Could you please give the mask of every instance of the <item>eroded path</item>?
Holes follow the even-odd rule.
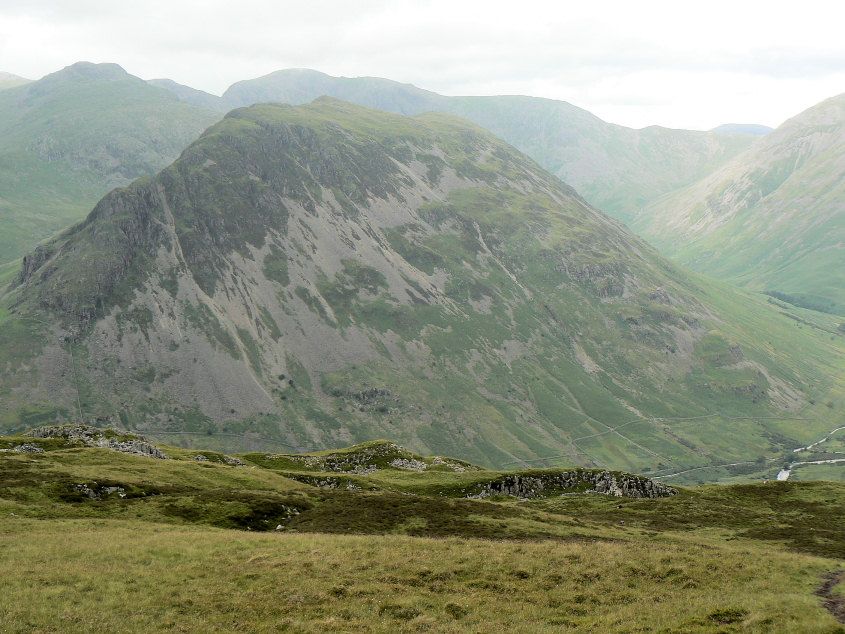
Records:
[[[822,585],[814,594],[824,599],[823,607],[831,613],[838,622],[845,624],[845,596],[834,592],[835,587],[845,582],[845,571],[840,570],[828,573],[823,576],[824,581]]]

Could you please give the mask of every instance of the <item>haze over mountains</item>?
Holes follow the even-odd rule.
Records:
[[[309,69],[289,69],[233,84],[219,99],[217,107],[222,111],[263,102],[303,104],[325,95],[370,107],[406,115],[414,115],[429,111],[450,112],[483,126],[538,161],[542,166],[572,186],[592,204],[615,217],[628,222],[636,210],[663,194],[691,182],[750,145],[753,139],[745,135],[730,135],[652,127],[636,130],[605,122],[585,110],[562,101],[523,96],[449,97],[390,80],[370,77],[334,77]],[[197,95],[188,88],[170,85],[180,99],[208,106],[208,94]]]
[[[773,131],[772,127],[756,124],[740,124],[730,123],[728,124],[724,124],[712,129],[711,132],[730,133],[734,133],[747,134],[761,136],[769,133]]]
[[[662,199],[642,211],[632,226],[666,253],[702,272],[738,282],[755,290],[774,291],[798,304],[845,315],[845,141],[845,94],[824,101],[791,119],[705,178]]]
[[[6,72],[0,71],[0,90],[11,88],[28,83],[31,81],[22,77]]]
[[[727,124],[707,133],[653,127],[635,130],[607,123],[569,103],[530,97],[447,97],[409,85],[378,78],[340,78],[305,69],[282,70],[256,79],[237,82],[219,97],[164,79],[147,81],[150,88],[115,65],[78,63],[33,83],[9,74],[0,79],[18,87],[0,93],[0,149],[5,157],[0,170],[0,264],[20,256],[41,240],[83,216],[108,189],[162,168],[208,125],[232,108],[259,102],[307,103],[323,94],[388,111],[411,115],[429,111],[451,112],[480,124],[519,148],[570,185],[595,206],[630,225],[669,254],[691,267],[812,308],[842,313],[844,280],[835,273],[842,223],[835,211],[839,185],[837,166],[825,163],[836,158],[833,126],[841,129],[843,112],[827,105],[824,124],[797,116],[772,136],[764,125]],[[802,173],[786,179],[785,164],[772,156],[793,160]],[[755,194],[727,184],[742,179]],[[813,201],[808,207],[800,197],[812,191]],[[752,240],[768,222],[764,240]],[[804,229],[786,218],[800,216]],[[767,190],[782,181],[776,192]]]
[[[450,449],[488,465],[545,457],[642,471],[727,463],[738,455],[790,450],[815,423],[784,430],[780,423],[827,390],[834,344],[797,331],[793,322],[761,304],[683,272],[519,152],[482,129],[450,115],[430,114],[407,118],[323,97],[309,106],[264,105],[232,111],[160,174],[108,194],[86,220],[25,258],[20,277],[2,300],[0,358],[7,360],[0,399],[4,427],[75,418],[104,417],[150,431],[257,432],[296,446],[334,446],[385,435],[421,451]],[[706,424],[683,421],[705,415]],[[734,419],[760,418],[743,426]]]

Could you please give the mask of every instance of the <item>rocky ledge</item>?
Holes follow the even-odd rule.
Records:
[[[302,455],[288,454],[276,455],[267,453],[264,457],[265,461],[281,458],[297,463],[310,470],[325,472],[332,472],[359,475],[366,475],[387,468],[391,468],[410,471],[424,471],[432,467],[439,467],[457,472],[474,471],[479,467],[461,461],[437,457],[421,459],[397,444],[387,441],[374,441],[343,451],[333,453]]]
[[[496,495],[509,495],[524,499],[557,494],[592,492],[620,497],[643,498],[663,498],[676,495],[678,490],[644,477],[620,472],[581,470],[573,470],[556,473],[522,474],[505,475],[488,482],[476,485],[475,489],[466,496],[479,499]]]
[[[24,435],[35,438],[62,438],[92,447],[101,447],[124,453],[139,455],[159,459],[169,459],[167,455],[154,445],[148,443],[144,437],[130,432],[118,432],[108,429],[104,430],[84,425],[62,425],[60,426],[44,426],[35,429]]]

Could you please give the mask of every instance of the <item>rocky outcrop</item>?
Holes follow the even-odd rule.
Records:
[[[148,443],[144,437],[128,432],[117,433],[112,430],[103,430],[93,427],[82,425],[65,425],[61,426],[44,426],[35,429],[24,435],[35,438],[62,438],[92,447],[101,447],[124,453],[129,453],[159,459],[169,459],[167,455],[154,445]]]
[[[245,466],[245,463],[239,459],[230,456],[222,455],[216,455],[213,461],[219,464],[226,464],[232,466]],[[202,454],[197,454],[189,457],[198,462],[212,462],[212,459],[208,455]]]
[[[427,467],[426,463],[422,461],[413,459],[397,458],[389,462],[389,465],[395,468],[405,470],[416,471],[420,472],[425,470]]]
[[[431,467],[441,465],[458,472],[479,469],[469,463],[437,457],[429,459],[412,453],[397,444],[387,441],[373,441],[340,452],[320,455],[278,455],[268,454],[264,456],[265,460],[281,458],[295,462],[310,470],[364,475],[387,468],[416,471],[423,471]]]
[[[574,470],[555,473],[517,474],[502,476],[494,480],[477,485],[475,491],[468,493],[467,497],[479,499],[496,495],[509,495],[521,498],[527,498],[579,492],[591,492],[620,497],[645,498],[662,498],[677,495],[677,490],[655,481],[631,474],[606,471]]]
[[[80,494],[88,499],[95,500],[101,500],[109,497],[115,494],[120,498],[126,498],[125,488],[121,486],[100,485],[96,482],[91,483],[81,483],[72,486],[72,491]]]
[[[44,453],[44,449],[30,443],[22,443],[17,445],[10,449],[0,449],[0,452],[7,452],[30,453]]]

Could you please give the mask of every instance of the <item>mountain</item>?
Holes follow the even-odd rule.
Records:
[[[31,82],[31,80],[6,72],[0,71],[0,91],[26,84]]]
[[[448,111],[449,98],[413,86],[386,79],[370,77],[359,77],[355,78],[335,77],[310,69],[285,69],[256,79],[237,82],[224,92],[222,98],[230,108],[245,106],[263,102],[279,102],[297,105],[310,102],[323,95],[331,96],[342,100],[409,116],[429,111]]]
[[[205,108],[225,112],[229,109],[221,97],[178,83],[170,79],[154,79],[146,81],[148,84],[169,91],[181,101],[193,104]]]
[[[777,296],[807,307],[845,315],[845,160],[845,94],[825,101],[787,121],[775,131],[761,138],[749,149],[701,180],[660,200],[642,212],[632,225],[665,252],[697,270],[742,284],[754,290],[771,292]]]
[[[0,91],[0,259],[1,263],[20,257],[40,241],[84,217],[99,198],[116,186],[123,185],[140,176],[154,173],[171,162],[204,129],[220,117],[216,112],[179,102],[170,92],[149,85],[113,64],[93,64],[80,62],[29,84]]]
[[[773,131],[773,128],[764,125],[756,124],[740,124],[730,123],[721,125],[711,130],[711,132],[721,133],[742,134],[756,135],[759,136],[765,135]]]
[[[24,258],[19,276],[0,301],[0,426],[12,430],[58,420],[111,420],[157,437],[175,433],[260,438],[297,447],[334,447],[387,436],[420,453],[454,455],[496,468],[540,459],[539,464],[573,464],[673,473],[689,469],[708,480],[737,474],[721,465],[747,461],[758,471],[829,430],[829,422],[802,415],[811,400],[822,403],[834,382],[842,342],[813,334],[765,304],[677,268],[620,224],[588,205],[575,191],[490,133],[454,116],[432,113],[409,118],[322,97],[308,106],[260,105],[232,111],[158,174],[107,194],[86,219]]]
[[[722,134],[668,129],[655,126],[637,130],[605,122],[585,110],[562,101],[520,96],[447,97],[407,84],[371,77],[334,77],[309,69],[289,69],[234,84],[222,96],[223,107],[233,108],[263,102],[303,104],[325,95],[370,107],[407,115],[438,111],[456,114],[490,130],[530,156],[548,170],[572,186],[592,204],[615,217],[628,223],[638,210],[660,196],[696,180],[750,145],[754,138],[746,134]],[[207,103],[177,92],[181,97],[194,103]]]
[[[665,128],[653,126],[638,130],[605,122],[588,112],[565,102],[530,97],[505,96],[501,97],[462,97],[453,99],[449,111],[485,127],[526,153],[548,170],[572,186],[591,204],[627,224],[641,208],[659,197],[705,175],[749,145],[754,140],[746,135],[727,135]]]

